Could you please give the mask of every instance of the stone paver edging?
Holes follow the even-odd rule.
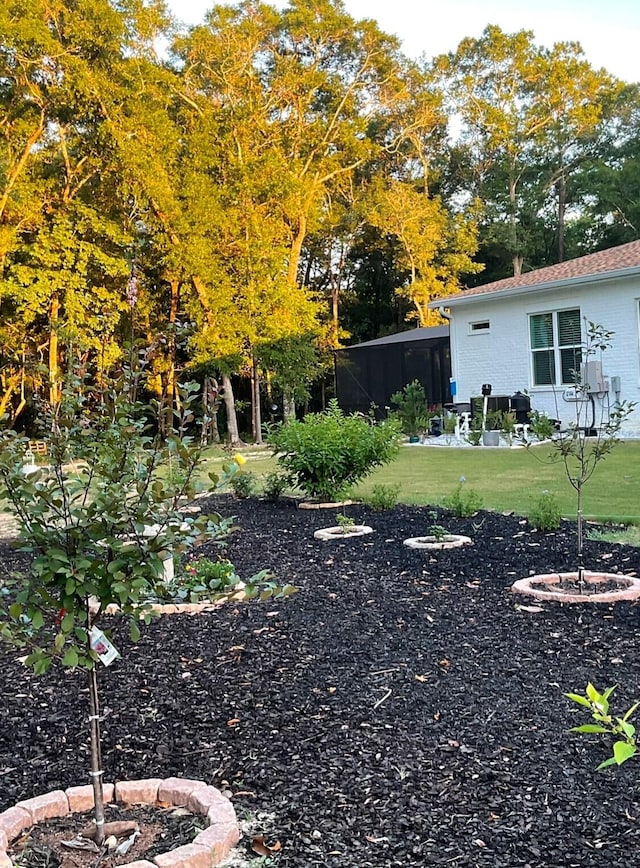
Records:
[[[601,593],[582,594],[578,593],[564,593],[559,590],[554,590],[554,586],[558,586],[562,581],[577,582],[578,572],[564,573],[540,574],[521,579],[513,583],[511,590],[515,593],[527,595],[539,600],[557,601],[563,603],[613,603],[625,600],[634,600],[640,597],[640,579],[635,577],[612,573],[594,572],[585,571],[582,576],[586,584],[592,586],[610,582],[614,582],[619,585],[618,589]],[[531,585],[540,585],[545,586],[536,588]]]
[[[411,548],[420,549],[440,550],[454,548],[472,544],[472,539],[466,536],[453,534],[447,534],[443,537],[439,538],[432,535],[410,538],[404,540],[404,545]]]
[[[354,525],[346,527],[337,526],[316,530],[314,533],[314,538],[322,540],[332,540],[350,538],[369,534],[374,532],[371,527],[363,525]]]
[[[154,778],[104,785],[105,803],[116,802],[131,805],[140,805],[185,807],[193,813],[206,817],[208,826],[195,837],[193,842],[158,855],[152,861],[140,860],[128,863],[129,868],[208,868],[221,862],[240,838],[240,831],[234,808],[229,800],[217,789],[199,780],[171,777],[166,779]],[[71,813],[78,813],[92,810],[94,806],[93,788],[89,785],[54,791],[20,802],[0,814],[0,868],[13,868],[13,863],[7,852],[11,842],[34,825],[48,819],[64,817]]]

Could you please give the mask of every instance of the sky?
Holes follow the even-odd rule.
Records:
[[[371,18],[376,19],[382,30],[400,37],[405,54],[416,59],[424,54],[428,58],[454,50],[464,37],[479,37],[487,24],[496,24],[508,34],[524,29],[533,31],[535,43],[550,47],[556,42],[576,41],[581,44],[587,60],[596,68],[604,67],[610,73],[627,82],[640,82],[640,0],[526,0],[522,3],[512,0],[396,0],[344,0],[347,12],[356,19]],[[213,4],[212,0],[167,0],[176,18],[187,24],[201,23],[205,13]]]

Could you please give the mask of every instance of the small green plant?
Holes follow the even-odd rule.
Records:
[[[529,414],[529,430],[533,433],[537,440],[542,441],[551,439],[556,430],[554,421],[546,414],[532,409]]]
[[[377,511],[382,511],[390,509],[397,505],[399,495],[401,486],[398,484],[377,484],[373,486],[372,492],[365,498],[365,503],[373,509]]]
[[[503,427],[503,419],[504,415],[502,411],[498,410],[493,411],[488,411],[484,418],[484,429],[488,431],[495,430],[500,431]]]
[[[265,475],[263,486],[263,491],[264,495],[268,500],[275,501],[279,499],[287,488],[291,486],[291,480],[289,476],[276,470]]]
[[[466,479],[462,476],[453,494],[443,500],[444,506],[451,511],[458,517],[469,517],[474,515],[482,506],[483,502],[481,497],[474,489],[465,487]]]
[[[241,471],[232,476],[229,481],[229,484],[236,496],[240,498],[246,498],[250,496],[254,493],[256,486],[256,481],[254,475],[248,471]]]
[[[280,465],[300,489],[312,498],[333,501],[341,497],[355,484],[371,473],[375,467],[388,463],[396,456],[399,450],[400,425],[396,419],[390,419],[377,423],[372,418],[356,414],[344,415],[334,399],[324,413],[308,413],[303,420],[295,420],[279,425],[268,427],[268,441]]]
[[[616,686],[608,687],[603,693],[599,693],[592,683],[588,683],[584,694],[566,693],[565,697],[590,710],[594,723],[573,727],[570,731],[578,733],[591,734],[602,734],[611,736],[614,740],[612,747],[613,755],[601,763],[597,768],[601,769],[613,765],[619,766],[636,755],[637,751],[636,738],[636,728],[629,720],[640,704],[639,702],[634,703],[622,717],[611,715],[609,707],[609,699]]]
[[[561,518],[560,508],[556,497],[553,493],[547,490],[543,490],[541,494],[535,502],[529,514],[528,519],[529,523],[538,531],[545,531],[556,530],[560,526]]]
[[[400,391],[393,393],[390,398],[390,402],[398,408],[392,413],[400,422],[403,433],[409,436],[415,436],[429,429],[429,415],[426,395],[423,387],[417,379],[408,384]]]
[[[456,413],[445,412],[443,414],[443,431],[446,437],[451,438],[455,434],[456,428],[458,421],[458,417]]]
[[[437,523],[438,519],[438,513],[435,511],[430,511],[429,516],[432,521],[427,530],[427,535],[434,538],[438,542],[443,541],[448,535],[448,531],[441,525]]]
[[[343,513],[338,513],[336,516],[337,525],[338,525],[343,533],[348,533],[350,529],[355,526],[355,522],[353,518]]]
[[[469,428],[464,438],[473,446],[479,446],[482,441],[483,425],[483,420],[481,414],[477,414],[472,417]]]
[[[160,599],[178,602],[197,602],[201,599],[223,593],[227,593],[236,588],[240,581],[233,564],[227,560],[212,561],[205,557],[201,557],[187,563],[184,567],[171,582],[160,582],[154,588]]]

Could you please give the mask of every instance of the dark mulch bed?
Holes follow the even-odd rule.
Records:
[[[132,646],[117,618],[111,623],[123,659],[100,674],[107,714],[104,726],[106,779],[177,775],[201,778],[231,792],[239,815],[272,814],[262,831],[283,844],[278,866],[448,866],[626,868],[635,863],[640,841],[640,798],[636,760],[614,771],[595,772],[596,765],[608,755],[608,745],[597,736],[579,737],[566,731],[587,718],[562,695],[591,681],[601,688],[619,682],[617,702],[624,710],[640,692],[640,657],[637,653],[640,609],[634,604],[566,606],[545,602],[542,612],[523,612],[508,589],[515,577],[574,568],[575,527],[567,522],[558,533],[541,536],[516,517],[483,513],[470,520],[440,517],[450,532],[471,535],[475,546],[434,553],[403,547],[403,538],[424,535],[431,521],[426,508],[402,507],[380,514],[357,505],[348,509],[357,522],[372,524],[374,535],[324,542],[313,540],[313,530],[335,524],[334,512],[296,510],[294,504],[221,500],[223,511],[237,514],[241,528],[228,549],[242,574],[266,567],[301,590],[288,600],[228,606],[213,615],[163,617],[144,630],[141,641]],[[40,679],[31,678],[12,656],[5,657],[0,676],[0,810],[36,793],[87,781],[86,696],[82,674],[55,671]],[[632,573],[640,571],[640,550],[588,541],[587,567]],[[0,562],[12,559],[3,547]]]

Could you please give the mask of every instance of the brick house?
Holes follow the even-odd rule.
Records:
[[[519,391],[529,394],[532,407],[566,423],[575,419],[575,395],[570,386],[575,383],[576,351],[585,338],[588,322],[594,322],[613,332],[612,345],[601,357],[601,366],[589,369],[590,398],[595,424],[619,400],[637,401],[639,405],[626,421],[623,434],[640,436],[640,240],[624,245],[467,290],[431,303],[431,307],[442,308],[450,320],[450,344],[452,375],[456,392],[454,401],[465,402],[481,393],[482,384],[491,383],[493,395],[509,396]]]

